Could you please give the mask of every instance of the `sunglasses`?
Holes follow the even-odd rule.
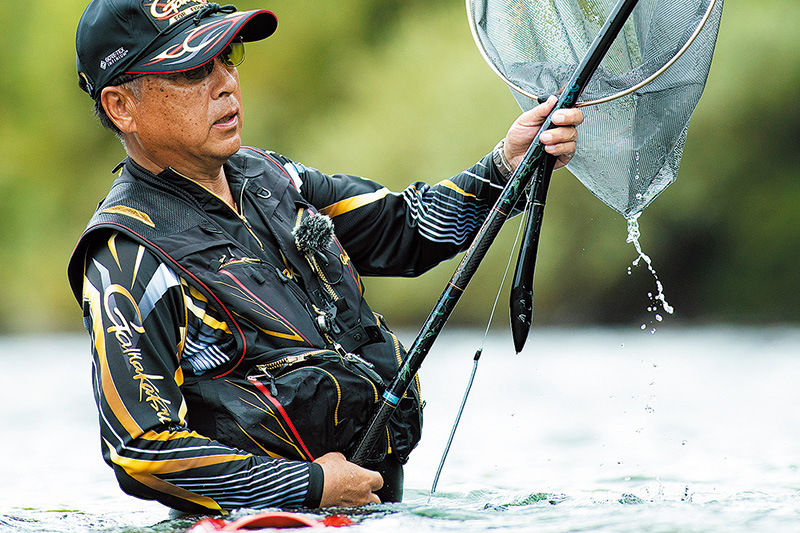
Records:
[[[227,68],[232,68],[241,65],[244,59],[244,44],[241,37],[237,37],[225,47],[215,59],[195,68],[180,72],[168,74],[168,77],[173,78],[182,79],[191,83],[199,82],[205,79],[213,73],[217,57]]]

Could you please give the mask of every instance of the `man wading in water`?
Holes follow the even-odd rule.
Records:
[[[100,122],[118,135],[128,153],[109,192],[93,216],[70,261],[70,285],[82,307],[94,357],[92,382],[99,411],[102,452],[125,492],[184,511],[210,513],[237,508],[346,506],[402,499],[402,466],[421,435],[419,388],[411,387],[364,468],[347,461],[372,414],[385,382],[391,378],[405,353],[397,339],[364,300],[359,275],[415,276],[467,248],[511,171],[525,152],[555,100],[520,116],[494,151],[466,171],[432,186],[419,182],[396,194],[371,181],[347,175],[328,175],[269,151],[241,147],[242,103],[237,68],[244,55],[244,42],[264,39],[275,31],[277,20],[268,10],[237,12],[234,7],[189,0],[92,0],[77,28],[77,65],[81,87],[93,98]],[[553,118],[558,127],[541,136],[547,150],[565,164],[575,151],[576,127],[583,119],[580,110],[563,110]]]

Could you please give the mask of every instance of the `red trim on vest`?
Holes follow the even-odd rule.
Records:
[[[242,340],[242,351],[240,357],[230,369],[224,373],[214,377],[213,379],[217,379],[225,376],[231,373],[242,361],[247,348],[245,335],[231,313],[218,297],[198,278],[188,270],[182,266],[166,252],[154,243],[128,227],[115,222],[104,222],[101,227],[114,226],[124,229],[127,232],[129,232],[150,245],[161,253],[183,272],[206,291],[216,302],[228,317],[230,321],[239,332],[239,336]],[[92,228],[88,228],[84,234],[88,233]]]
[[[249,296],[266,308],[271,311],[282,320],[287,327],[306,342],[310,346],[314,346],[312,342],[307,339],[299,330],[291,326],[291,322],[289,321],[274,309],[268,305],[240,282],[232,273],[226,270],[219,271],[231,278],[237,286]]]
[[[272,395],[267,387],[260,381],[256,378],[252,377],[247,379],[256,386],[266,397],[269,402],[278,410],[307,456],[309,461],[314,461],[314,457],[308,450],[285,409],[276,398]]]
[[[280,163],[267,153],[263,151],[253,147],[246,146],[241,148],[250,150],[268,159],[288,178],[290,183],[295,189],[299,191],[297,185],[295,184],[294,179]]]

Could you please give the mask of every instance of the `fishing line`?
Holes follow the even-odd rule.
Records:
[[[549,81],[545,86],[531,94],[561,94],[554,111],[571,107],[583,96],[589,100],[608,86],[613,86],[620,76],[627,83],[644,71],[652,73],[676,55],[668,50],[680,50],[697,27],[691,22],[707,12],[709,0],[640,0],[624,0],[467,0],[471,18],[475,13],[481,48],[528,79]],[[667,75],[660,75],[645,88],[614,101],[585,108],[581,134],[583,150],[579,150],[570,161],[570,171],[601,200],[627,218],[643,209],[675,179],[687,134],[689,118],[704,89],[719,26],[723,0],[716,0],[709,21],[689,48],[670,67]],[[507,182],[405,356],[350,459],[356,464],[364,465],[372,449],[383,435],[390,419],[505,221],[533,179],[535,186],[544,182],[543,146],[538,134]],[[526,109],[535,105],[531,98],[512,90],[519,104]],[[555,55],[534,56],[551,48],[555,44]],[[569,18],[560,19],[564,6],[570,5]],[[550,115],[541,128],[548,129],[553,123]]]
[[[479,362],[493,319],[505,281],[509,272],[513,257],[513,251],[516,247],[521,235],[525,217],[521,216],[520,222],[504,273],[493,304],[485,331],[479,347],[476,352],[473,359],[473,367],[459,408],[434,478],[430,491],[429,498],[435,493],[442,470],[451,446],[475,378]],[[527,200],[525,212],[529,213],[528,208],[533,199],[529,196]]]

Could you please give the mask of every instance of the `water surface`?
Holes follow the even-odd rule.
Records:
[[[428,491],[472,365],[472,357],[482,338],[479,332],[451,330],[443,332],[422,369],[423,393],[426,401],[424,438],[407,465],[404,503],[373,506],[349,514],[357,523],[351,531],[586,531],[725,532],[729,531],[800,531],[800,387],[800,329],[674,328],[661,324],[655,334],[634,327],[618,329],[534,329],[524,353],[515,357],[509,333],[500,330],[487,340],[474,388],[434,496]],[[3,422],[0,470],[0,531],[66,531],[149,532],[183,531],[192,520],[171,520],[162,505],[133,499],[119,491],[110,469],[102,462],[91,390],[88,339],[80,336],[0,339],[0,416]]]

